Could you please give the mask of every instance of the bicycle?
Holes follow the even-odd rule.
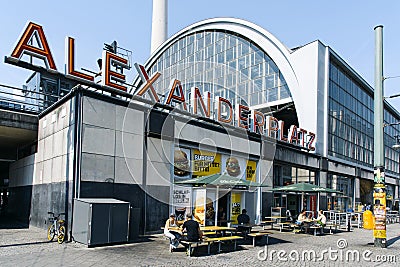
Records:
[[[66,230],[65,227],[65,220],[60,219],[60,215],[65,215],[65,213],[59,213],[56,217],[54,212],[48,212],[49,215],[52,215],[52,217],[49,217],[49,222],[51,222],[52,223],[48,226],[47,235],[48,240],[51,241],[54,239],[55,235],[57,235],[57,240],[60,245],[64,242]]]

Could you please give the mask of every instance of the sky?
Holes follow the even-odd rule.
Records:
[[[250,21],[262,27],[273,35],[289,48],[300,46],[318,39],[331,48],[370,84],[374,88],[374,62],[375,40],[374,26],[383,25],[384,65],[384,77],[400,76],[400,1],[344,0],[327,1],[321,0],[307,0],[297,1],[281,0],[277,1],[261,0],[203,0],[199,1],[187,0],[168,0],[168,37],[194,23],[205,19],[217,17],[234,17]],[[69,36],[75,38],[76,67],[98,71],[97,59],[101,57],[103,44],[116,40],[119,46],[132,51],[132,61],[143,64],[150,56],[152,1],[148,0],[79,1],[75,0],[63,1],[37,0],[33,1],[19,1],[17,7],[14,1],[1,1],[0,6],[1,13],[0,20],[0,84],[21,87],[32,72],[4,63],[4,57],[10,55],[29,21],[42,25],[58,70],[64,73],[65,55],[65,38]],[[400,93],[400,77],[384,80],[384,95],[388,96]],[[389,103],[400,111],[400,98],[389,99]],[[133,69],[127,73],[127,82],[131,82],[137,73]]]

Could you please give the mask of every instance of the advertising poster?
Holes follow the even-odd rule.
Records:
[[[197,189],[193,191],[193,200],[194,198],[193,207],[193,219],[200,223],[198,224],[205,225],[205,216],[206,196],[206,190],[204,189]]]
[[[178,221],[183,221],[187,212],[190,212],[191,200],[191,194],[192,189],[189,187],[174,186],[172,200],[173,198],[173,202],[174,212]]]
[[[246,171],[246,180],[254,182],[256,182],[256,175],[257,163],[256,161],[252,161],[248,160],[247,162]]]
[[[374,237],[377,238],[386,238],[386,196],[385,187],[382,185],[376,185],[374,188],[373,199],[374,197],[374,206],[373,211],[375,218],[374,233]]]
[[[215,225],[215,220],[216,212],[215,207],[216,209],[216,192],[210,191],[208,190],[206,194],[207,198],[206,199],[206,204],[205,221],[205,225],[209,226],[214,225]]]
[[[374,238],[379,238],[386,239],[386,230],[374,230],[373,232]]]
[[[192,161],[192,176],[193,178],[198,177],[205,176],[213,174],[220,173],[221,169],[221,155],[216,153],[202,150],[195,149],[193,150]]]
[[[222,155],[222,173],[226,173],[230,176],[245,179],[246,170],[247,162],[245,159],[235,156],[229,155]]]
[[[231,195],[231,220],[235,222],[233,223],[237,223],[237,218],[238,216],[241,212],[241,193],[236,193],[232,192]]]
[[[191,156],[190,149],[176,147],[174,151],[174,162],[173,166],[174,170],[174,181],[180,181],[188,179],[192,178],[191,177],[190,169],[191,171],[190,164],[190,160]]]

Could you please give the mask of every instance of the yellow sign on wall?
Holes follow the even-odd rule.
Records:
[[[241,212],[241,193],[231,193],[231,220],[235,222],[233,223],[237,223],[237,218],[238,216]]]
[[[192,173],[193,177],[205,176],[220,173],[221,167],[221,155],[217,153],[195,149],[193,150],[192,159]]]
[[[246,180],[254,182],[256,182],[256,174],[257,162],[248,160],[246,166]]]

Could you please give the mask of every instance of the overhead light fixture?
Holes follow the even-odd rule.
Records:
[[[396,139],[396,144],[392,145],[392,148],[396,150],[399,150],[400,148],[400,135],[396,135],[394,136]]]
[[[400,149],[400,144],[396,144],[391,147],[396,150]]]

